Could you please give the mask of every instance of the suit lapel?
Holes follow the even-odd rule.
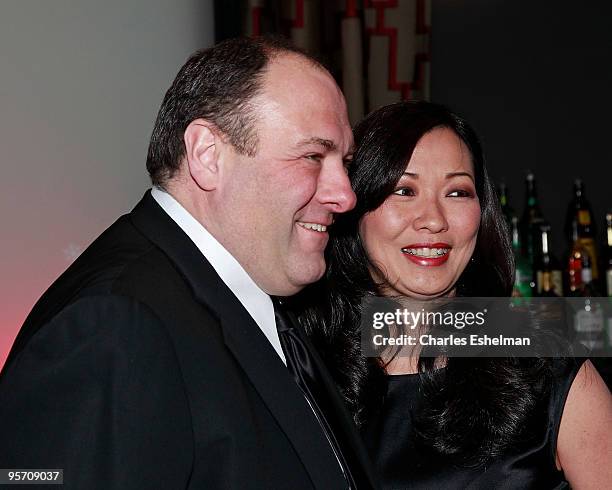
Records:
[[[226,344],[279,425],[291,442],[317,488],[344,488],[346,484],[332,450],[303,395],[278,356],[256,323],[191,240],[147,192],[129,216],[135,226],[163,251],[175,265],[192,289],[196,299],[216,315],[220,322]]]

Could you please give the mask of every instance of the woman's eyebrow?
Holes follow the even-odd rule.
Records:
[[[447,173],[445,176],[447,179],[455,177],[465,176],[469,178],[473,181],[475,181],[473,177],[470,173],[466,172],[450,172],[452,173]],[[403,176],[408,176],[414,178],[414,179],[418,179],[419,175],[415,173],[409,172],[405,172],[404,171]]]
[[[446,176],[447,179],[455,177],[464,176],[468,177],[469,178],[473,181],[474,181],[474,179],[472,175],[470,173],[466,172],[450,172],[452,173],[447,173]]]

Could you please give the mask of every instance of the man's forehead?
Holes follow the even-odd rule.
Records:
[[[284,141],[290,146],[318,146],[328,151],[339,151],[346,154],[352,146],[353,139],[343,95],[335,81],[327,71],[300,56],[291,54],[280,56],[271,60],[262,84],[262,89],[255,102],[261,112],[260,128],[278,129],[291,127],[295,130],[289,141]]]
[[[287,96],[292,98],[309,95],[303,92],[316,92],[337,98],[343,98],[342,94],[334,79],[326,69],[304,57],[296,54],[291,53],[277,55],[270,60],[265,70],[262,85],[263,92],[267,92],[271,95]]]

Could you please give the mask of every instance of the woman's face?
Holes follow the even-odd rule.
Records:
[[[425,134],[419,141],[403,175],[396,186],[395,190],[380,207],[364,216],[360,223],[360,234],[369,258],[386,276],[387,281],[383,293],[389,295],[400,295],[421,299],[454,295],[457,280],[467,265],[475,248],[481,213],[479,200],[476,194],[474,171],[470,152],[466,146],[452,130],[440,126]],[[379,281],[384,278],[374,277]]]

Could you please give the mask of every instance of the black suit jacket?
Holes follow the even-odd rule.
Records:
[[[15,342],[0,379],[0,468],[63,468],[65,488],[86,489],[262,488],[269,489],[326,489],[347,488],[338,463],[309,406],[288,371],[254,321],[187,236],[147,193],[135,209],[108,228],[43,295],[26,321]],[[365,468],[369,465],[356,433],[343,411],[344,428]],[[337,409],[344,410],[336,391]]]

